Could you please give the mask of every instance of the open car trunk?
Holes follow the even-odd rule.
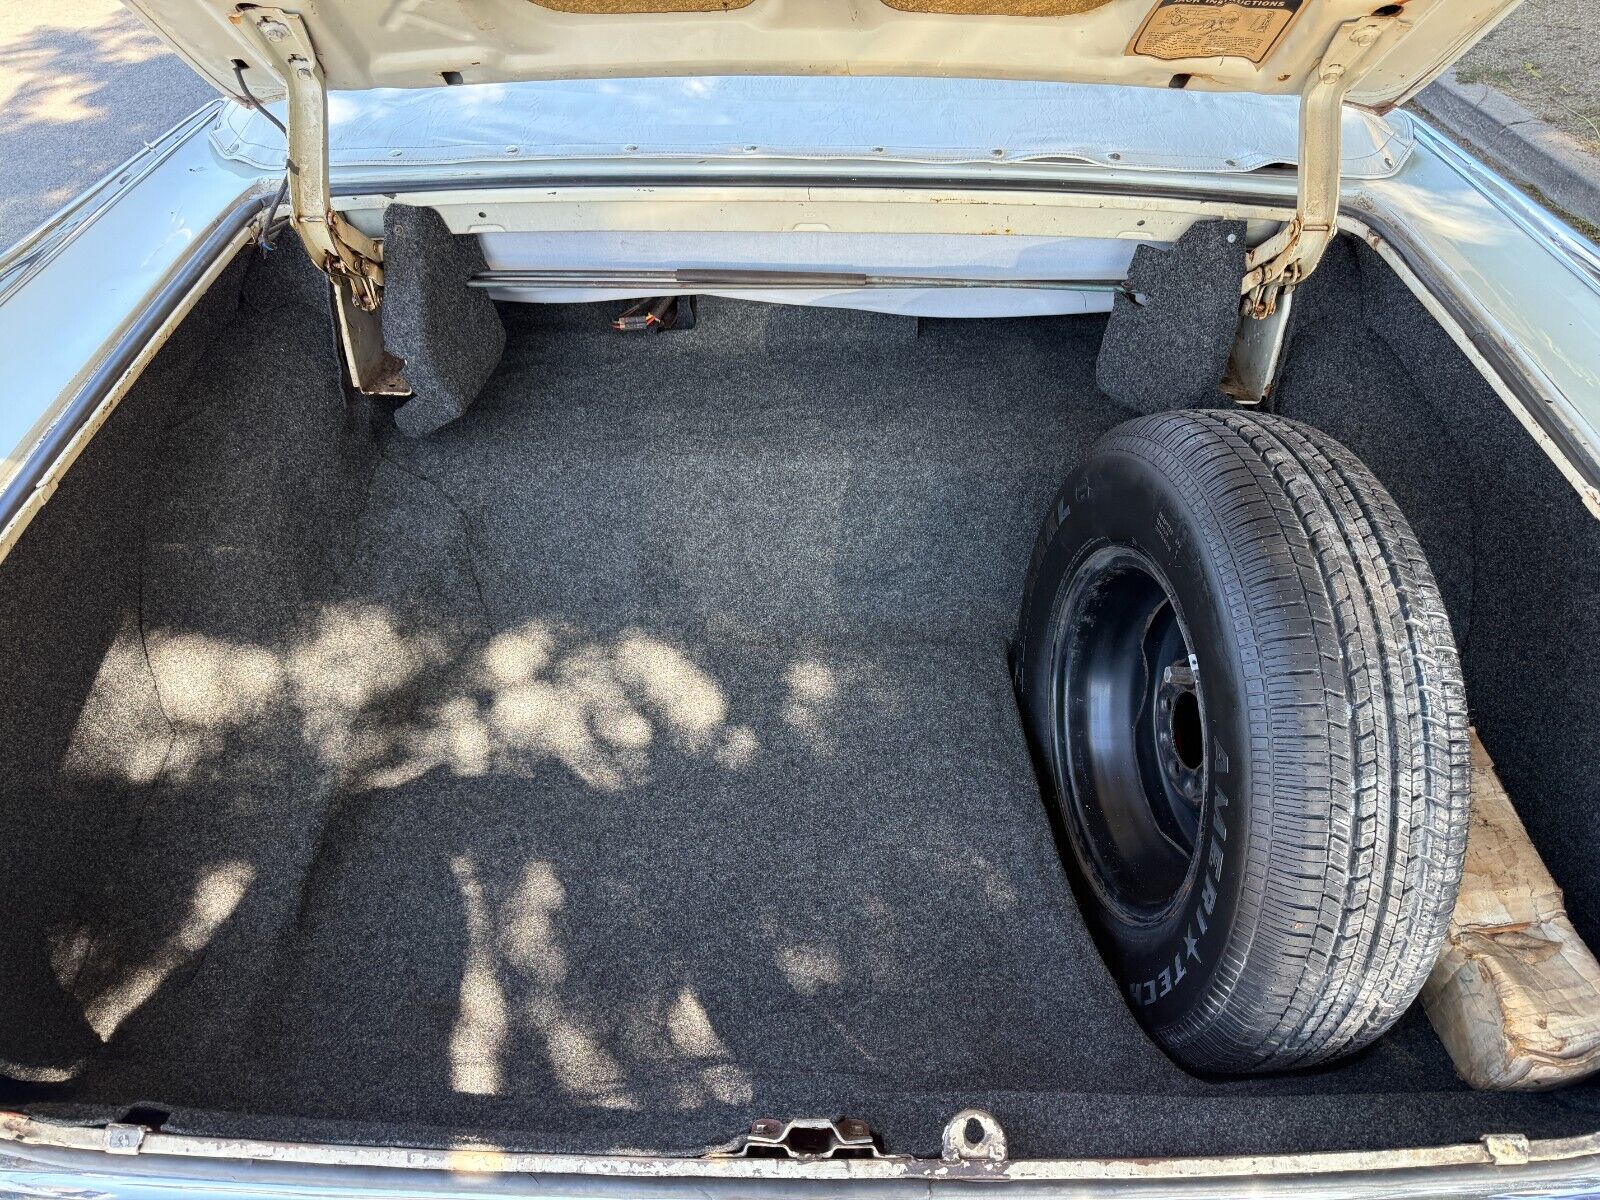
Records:
[[[1030,547],[1049,497],[1096,436],[1130,416],[1094,386],[1103,317],[952,321],[710,300],[694,329],[635,339],[609,328],[618,305],[503,305],[508,343],[500,368],[468,416],[427,439],[399,438],[383,406],[341,392],[318,281],[292,251],[233,270],[102,431],[0,571],[0,844],[7,887],[0,1038],[11,1107],[62,1120],[164,1120],[167,1129],[309,1140],[695,1154],[765,1117],[858,1116],[898,1152],[935,1153],[946,1120],[974,1105],[999,1117],[1016,1158],[1370,1149],[1593,1130],[1600,1108],[1589,1086],[1549,1095],[1478,1094],[1464,1086],[1419,1009],[1367,1052],[1317,1072],[1243,1081],[1200,1080],[1171,1064],[1135,1024],[1080,918],[1017,715],[1006,658]],[[1277,408],[1340,436],[1385,479],[1428,547],[1464,651],[1475,720],[1587,936],[1600,932],[1595,860],[1596,675],[1582,659],[1600,629],[1594,602],[1600,533],[1569,488],[1405,290],[1366,251],[1339,246],[1310,285]]]

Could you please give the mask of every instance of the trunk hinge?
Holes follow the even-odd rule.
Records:
[[[1244,316],[1260,320],[1273,315],[1280,301],[1313,271],[1335,234],[1340,198],[1343,100],[1366,65],[1402,22],[1398,5],[1393,13],[1383,10],[1341,25],[1302,93],[1299,120],[1299,166],[1296,214],[1278,233],[1249,252],[1242,287]]]
[[[402,395],[410,393],[398,374],[403,362],[384,350],[379,312],[384,279],[381,247],[333,209],[329,176],[329,149],[326,83],[301,15],[270,7],[242,6],[237,10],[240,21],[251,30],[270,64],[283,79],[287,96],[286,110],[288,193],[292,224],[314,264],[329,277],[346,368],[356,388],[370,394]]]

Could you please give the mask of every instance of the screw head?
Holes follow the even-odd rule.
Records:
[[[286,25],[275,19],[268,18],[261,21],[259,27],[265,39],[271,42],[281,42],[289,36],[289,31]]]

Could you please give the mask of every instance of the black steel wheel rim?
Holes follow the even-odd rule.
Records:
[[[1070,577],[1054,620],[1051,728],[1057,792],[1077,856],[1103,905],[1126,924],[1158,924],[1179,903],[1196,875],[1207,779],[1207,728],[1202,682],[1181,610],[1162,574],[1145,555],[1128,547],[1106,546],[1092,554]]]

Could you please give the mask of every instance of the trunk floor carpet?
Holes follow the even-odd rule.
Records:
[[[333,548],[320,600],[266,621],[271,556],[242,576],[194,531],[194,512],[239,502],[210,484],[183,487],[147,521],[143,611],[151,668],[174,738],[106,906],[149,934],[132,994],[101,1012],[110,1042],[72,1098],[80,1104],[143,1101],[176,1109],[168,1128],[422,1142],[474,1135],[502,1145],[577,1150],[635,1147],[684,1152],[732,1138],[756,1116],[851,1115],[868,1119],[898,1150],[935,1151],[942,1121],[966,1105],[993,1109],[1021,1156],[1348,1147],[1472,1138],[1486,1129],[1538,1130],[1553,1106],[1466,1093],[1419,1017],[1350,1065],[1285,1080],[1214,1084],[1185,1075],[1143,1038],[1101,964],[1066,882],[1014,710],[1004,647],[1037,523],[1057,484],[1093,437],[1125,417],[1091,382],[1099,321],[950,322],[708,304],[698,330],[631,339],[604,328],[611,306],[513,310],[506,362],[467,418],[418,443],[389,437],[347,541]]]

